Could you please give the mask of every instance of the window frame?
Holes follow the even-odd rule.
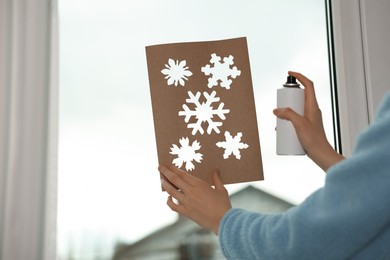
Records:
[[[352,154],[354,142],[361,131],[367,127],[374,121],[375,111],[380,99],[389,88],[387,84],[387,74],[377,68],[390,67],[390,55],[385,55],[384,51],[390,43],[390,37],[384,28],[383,24],[390,24],[390,17],[377,12],[381,9],[385,9],[390,7],[390,3],[385,1],[377,1],[374,5],[365,0],[346,0],[342,1],[332,0],[326,0],[329,20],[328,22],[330,42],[333,46],[330,58],[335,59],[330,63],[335,66],[331,71],[335,79],[336,86],[334,88],[334,100],[335,116],[339,124],[339,131],[341,151],[344,156],[349,156]],[[375,28],[375,34],[371,29]]]

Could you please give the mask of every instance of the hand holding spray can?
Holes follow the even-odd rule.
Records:
[[[276,143],[276,153],[279,155],[304,155],[305,152],[300,143],[294,127],[290,121],[278,118],[277,117],[276,136],[277,134]],[[277,90],[277,108],[285,108],[289,107],[299,114],[303,116],[304,112],[304,89],[300,88],[298,82],[297,84],[296,78],[292,76],[287,76],[287,82],[282,86],[284,87]]]

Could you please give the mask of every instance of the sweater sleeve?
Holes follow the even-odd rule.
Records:
[[[298,206],[280,214],[261,214],[234,208],[227,212],[220,223],[219,232],[219,239],[222,252],[229,259],[344,259],[352,257],[362,250],[379,236],[383,230],[389,230],[390,222],[390,205],[387,200],[390,196],[390,95],[389,92],[378,111],[376,121],[359,136],[353,153],[351,157],[339,163],[328,170],[324,187],[311,194],[307,199]]]

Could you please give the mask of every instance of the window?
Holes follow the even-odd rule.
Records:
[[[226,39],[247,36],[252,76],[255,95],[265,180],[251,184],[292,203],[298,204],[316,189],[323,185],[324,173],[305,156],[285,157],[275,155],[275,118],[272,111],[276,104],[276,90],[285,82],[288,70],[295,70],[303,73],[314,81],[328,139],[333,142],[333,127],[325,9],[324,1],[305,0],[293,3],[289,0],[240,2],[230,0],[220,1],[206,1],[152,0],[136,1],[114,0],[59,0],[60,24],[60,122],[58,248],[59,259],[109,259],[118,243],[131,243],[176,220],[177,216],[166,207],[166,195],[161,192],[157,168],[157,160],[145,52],[145,46],[162,43]],[[232,193],[249,184],[226,185]]]

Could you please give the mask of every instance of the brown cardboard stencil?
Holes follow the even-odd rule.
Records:
[[[159,165],[174,165],[212,184],[211,173],[215,168],[220,170],[222,180],[226,184],[259,180],[263,180],[263,170],[250,67],[246,37],[218,41],[175,43],[147,46],[146,51],[150,89],[151,96]]]

